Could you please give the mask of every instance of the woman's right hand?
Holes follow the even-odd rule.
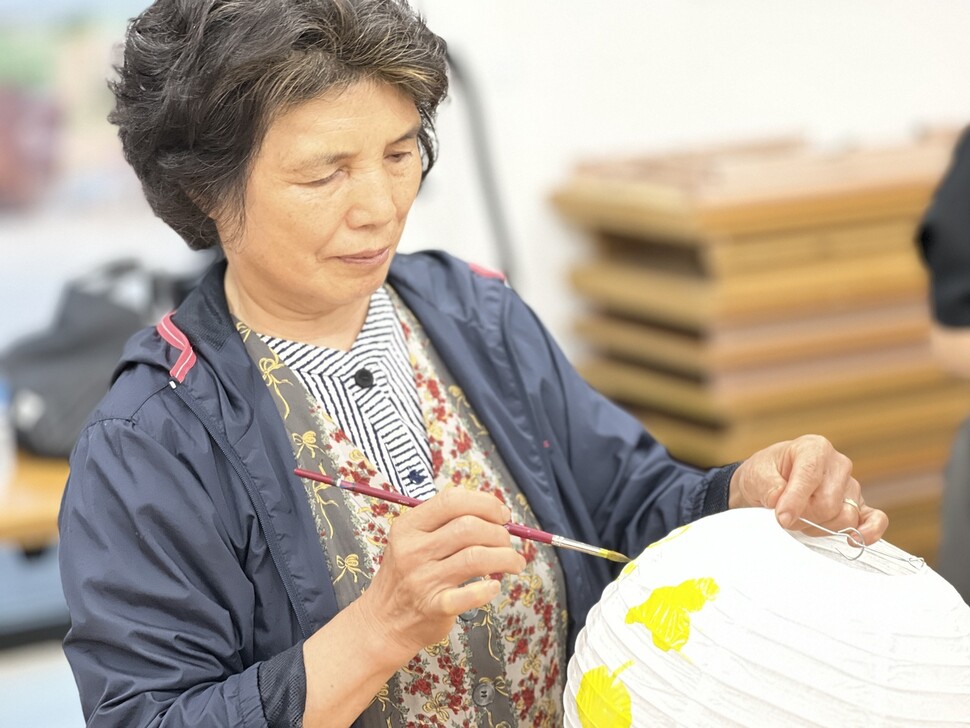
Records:
[[[496,573],[520,573],[525,567],[525,559],[511,547],[511,538],[504,526],[510,519],[510,510],[493,495],[449,487],[415,508],[403,511],[392,524],[381,564],[370,586],[355,603],[365,622],[386,647],[385,656],[404,666],[420,649],[446,638],[459,614],[486,604],[499,593],[500,584],[487,576]]]

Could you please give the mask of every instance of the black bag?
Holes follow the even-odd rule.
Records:
[[[178,305],[198,279],[197,275],[182,277],[152,273],[133,260],[121,260],[70,282],[62,295],[55,321],[49,329],[16,342],[0,355],[0,376],[7,380],[12,392],[12,415],[18,443],[24,449],[42,456],[67,457],[91,412],[106,392],[126,341],[136,331],[157,321],[160,316]]]

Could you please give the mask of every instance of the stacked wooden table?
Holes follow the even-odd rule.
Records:
[[[553,196],[562,214],[590,230],[594,254],[573,271],[572,286],[590,305],[576,326],[594,355],[579,368],[592,385],[636,413],[675,457],[704,467],[738,460],[771,443],[810,432],[823,434],[852,459],[869,502],[888,511],[892,520],[888,540],[931,561],[935,553],[942,472],[957,425],[970,414],[970,383],[947,377],[936,364],[930,352],[926,273],[914,245],[914,230],[950,158],[955,136],[940,132],[900,146],[820,151],[794,141],[583,165]]]

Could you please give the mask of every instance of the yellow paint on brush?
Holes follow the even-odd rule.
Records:
[[[699,611],[707,602],[715,597],[719,590],[717,583],[711,578],[689,579],[676,586],[666,586],[655,589],[645,603],[629,610],[625,620],[627,624],[636,623],[642,624],[651,632],[654,644],[660,649],[666,651],[673,649],[679,651],[688,641],[690,634],[690,612]]]
[[[583,674],[576,697],[578,715],[583,728],[631,728],[632,720],[631,698],[625,686],[618,678],[619,674],[635,663],[632,659],[610,673],[608,667],[602,665]]]

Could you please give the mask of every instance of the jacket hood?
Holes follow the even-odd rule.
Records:
[[[391,265],[387,281],[410,304],[430,306],[461,324],[484,330],[493,330],[501,315],[501,290],[505,285],[503,276],[470,265],[443,251],[428,251],[414,254],[397,254]],[[185,299],[173,316],[180,330],[185,333],[196,349],[211,346],[220,351],[235,333],[228,310],[223,284],[227,264],[224,260],[213,264],[197,286]],[[137,332],[127,343],[112,378],[113,383],[125,369],[135,365],[146,365],[169,372],[175,364],[171,345],[158,335],[157,326]]]

